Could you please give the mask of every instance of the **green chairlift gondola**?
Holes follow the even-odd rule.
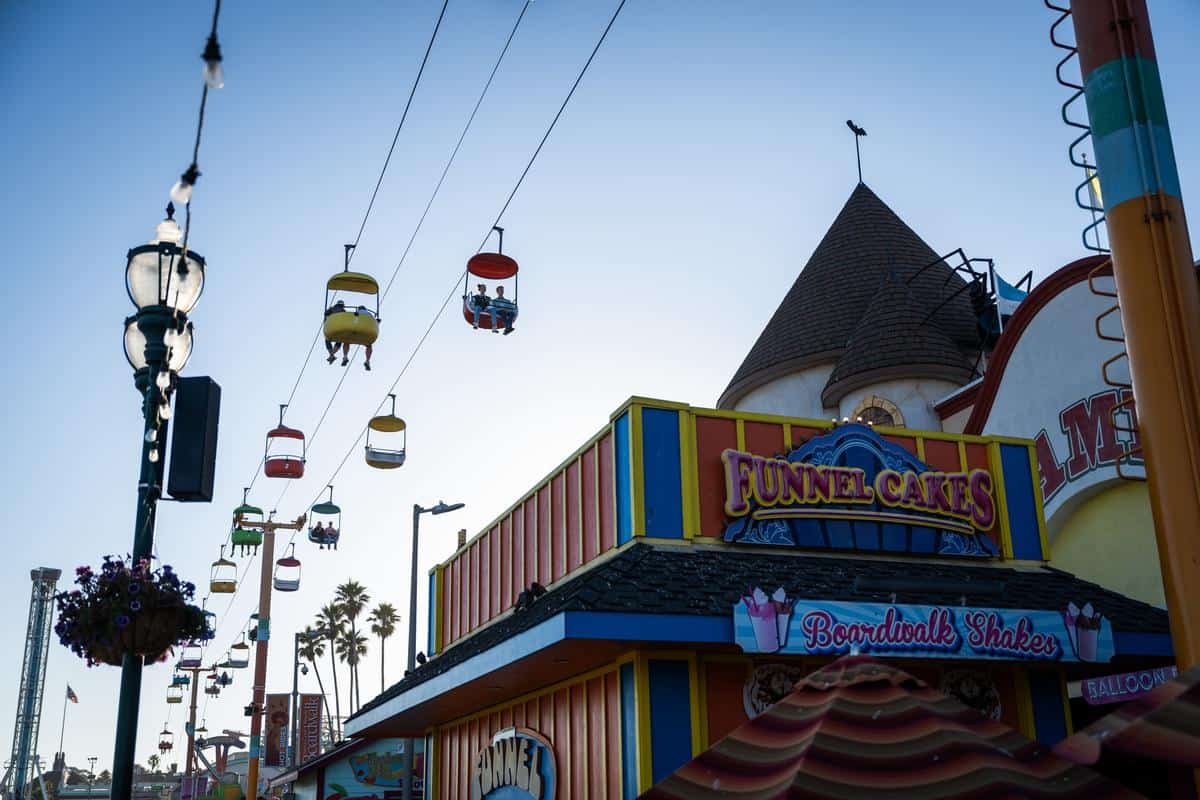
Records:
[[[244,489],[243,503],[234,510],[233,515],[234,519],[231,537],[232,549],[240,549],[240,554],[244,556],[252,550],[255,555],[263,540],[263,534],[261,528],[253,527],[253,523],[261,523],[266,519],[262,509],[251,505],[246,501],[249,489]]]
[[[179,704],[183,702],[184,691],[182,685],[171,684],[167,690],[166,702],[169,704]]]

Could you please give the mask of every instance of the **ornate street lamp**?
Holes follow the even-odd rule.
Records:
[[[176,378],[191,354],[194,330],[187,317],[203,291],[205,260],[193,251],[182,250],[182,232],[173,218],[174,206],[167,205],[167,218],[158,224],[153,241],[127,251],[126,290],[137,311],[124,321],[124,355],[134,370],[135,385],[143,399],[144,430],[132,553],[134,563],[152,554],[156,505],[162,491],[167,423],[171,414],[170,397]],[[113,767],[112,797],[131,796],[143,659],[127,652],[123,659]]]

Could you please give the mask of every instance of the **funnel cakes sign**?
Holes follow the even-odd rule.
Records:
[[[781,587],[769,594],[760,588],[750,590],[732,606],[735,642],[747,653],[814,655],[868,654],[920,658],[948,658],[1022,661],[1107,662],[1114,656],[1114,643],[1110,622],[1088,602],[1081,608],[1071,602],[1061,611],[860,603],[832,601],[796,601]]]
[[[726,542],[853,550],[878,550],[927,554],[990,557],[999,553],[987,532],[994,528],[997,508],[992,474],[982,469],[947,472],[934,470],[903,448],[885,441],[867,425],[847,424],[803,444],[785,458],[764,456],[730,448],[722,453],[725,481],[725,514],[731,519],[723,533]]]

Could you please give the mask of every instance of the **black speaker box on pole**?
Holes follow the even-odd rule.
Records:
[[[172,446],[167,491],[173,500],[185,502],[211,502],[213,495],[221,389],[210,377],[197,376],[178,379],[175,391]]]

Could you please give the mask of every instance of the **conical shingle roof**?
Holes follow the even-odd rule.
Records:
[[[847,393],[866,384],[889,378],[936,378],[965,385],[971,378],[973,365],[943,330],[929,318],[931,307],[920,300],[912,289],[893,275],[886,278],[870,302],[850,337],[822,393],[822,404],[828,407],[835,405]]]
[[[964,285],[964,281],[942,262],[916,275],[921,268],[937,260],[939,256],[864,183],[857,185],[734,376],[717,405],[732,408],[747,392],[776,378],[807,366],[838,361],[846,351],[848,343],[884,280],[890,275],[909,286],[917,305],[928,314]],[[966,290],[939,308],[930,321],[965,356],[978,348],[976,324]],[[910,349],[904,356],[913,363],[922,363],[926,355]]]

